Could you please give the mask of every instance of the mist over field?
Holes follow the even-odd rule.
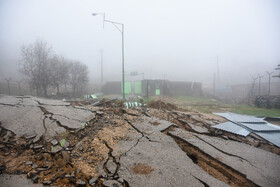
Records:
[[[111,0],[99,1],[69,1],[64,0],[58,1],[52,0],[44,1],[26,0],[22,1],[12,0],[0,0],[0,80],[9,77],[20,77],[17,64],[21,58],[20,47],[33,43],[38,39],[45,41],[51,45],[53,52],[67,58],[80,61],[88,66],[90,82],[95,83],[100,83],[100,48],[104,51],[103,62],[104,81],[121,80],[121,34],[111,23],[106,23],[103,28],[102,15],[94,16],[90,15],[95,12],[106,13],[106,19],[118,22],[124,23],[125,73],[136,72],[144,73],[144,78],[176,80],[183,81],[197,81],[212,85],[214,72],[217,76],[218,67],[220,82],[227,84],[235,84],[250,83],[252,76],[257,76],[258,73],[266,76],[263,80],[267,80],[266,71],[273,71],[280,62],[280,2],[276,0],[252,0],[242,1],[231,0],[225,1],[221,0],[177,1],[160,0],[152,1],[131,1],[125,0],[115,1]],[[271,81],[279,81],[278,78]]]

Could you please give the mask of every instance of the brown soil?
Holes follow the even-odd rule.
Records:
[[[142,163],[137,163],[139,164],[135,164],[132,168],[133,169],[131,169],[133,173],[137,174],[146,175],[151,173],[154,169],[150,166]]]
[[[174,104],[168,103],[166,103],[160,100],[152,100],[154,101],[150,101],[147,106],[147,107],[152,108],[159,109],[172,110],[176,110],[177,108]]]

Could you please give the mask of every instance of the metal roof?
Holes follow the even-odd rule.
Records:
[[[255,116],[244,115],[233,113],[228,113],[231,115],[235,122],[242,123],[266,123],[263,119],[255,117]]]
[[[224,118],[230,121],[234,121],[234,120],[230,114],[228,113],[213,113]]]
[[[243,136],[247,136],[251,132],[242,127],[232,122],[224,122],[226,123],[222,123],[214,126],[212,127],[223,130],[229,132]]]
[[[280,147],[280,132],[255,132],[255,133],[268,141],[277,146]]]
[[[280,131],[280,129],[278,128],[272,127],[274,126],[269,126],[268,124],[264,123],[240,123],[241,125],[246,127],[253,131]]]
[[[223,117],[229,120],[229,122],[222,123],[214,126],[212,127],[226,131],[243,136],[246,136],[252,132],[258,135],[264,139],[279,147],[280,147],[280,127],[266,122],[263,118],[258,118],[253,116],[243,115],[232,113],[215,113],[215,114]]]
[[[237,114],[235,113],[213,113],[215,114],[225,118],[229,120],[230,121],[237,123],[266,123],[262,118],[258,118],[253,116]]]

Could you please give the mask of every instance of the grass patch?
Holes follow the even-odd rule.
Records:
[[[170,103],[174,104],[180,108],[182,108],[190,111],[194,111],[206,113],[221,112],[232,112],[242,114],[252,115],[257,116],[278,117],[280,117],[280,109],[273,109],[259,108],[242,104],[227,104],[212,98],[208,97],[183,96],[175,96],[173,97],[164,97],[163,100]],[[145,97],[145,101],[148,102],[151,100],[146,98]]]
[[[253,107],[246,105],[234,105],[231,111],[236,113],[243,114],[258,116],[275,117],[280,117],[280,109],[269,109]]]

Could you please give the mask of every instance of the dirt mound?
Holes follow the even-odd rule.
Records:
[[[147,107],[152,108],[158,109],[173,110],[177,110],[178,108],[173,104],[164,102],[160,100],[153,100],[149,102],[147,106]]]

